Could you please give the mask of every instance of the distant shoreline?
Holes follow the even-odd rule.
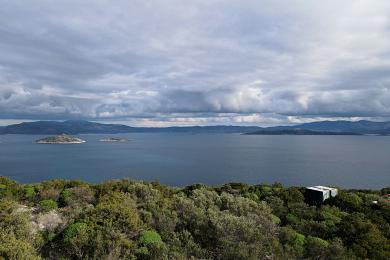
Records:
[[[139,133],[188,133],[192,134],[209,133],[249,133],[262,132],[266,134],[265,132],[287,132],[293,135],[302,135],[310,133],[314,135],[383,135],[390,135],[390,122],[358,121],[321,121],[285,126],[264,127],[256,126],[243,126],[225,125],[203,126],[186,126],[164,127],[133,127],[126,125],[97,123],[88,121],[78,120],[69,120],[67,121],[43,121],[27,122],[0,127],[0,134],[33,134],[42,135],[63,134],[63,133],[76,135],[77,134],[116,134]]]

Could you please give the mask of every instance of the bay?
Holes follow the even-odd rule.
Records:
[[[0,175],[6,176],[22,183],[28,183],[57,178],[66,179],[79,179],[95,183],[104,180],[126,178],[159,182],[172,186],[181,186],[199,183],[217,185],[229,182],[242,182],[251,184],[279,182],[287,186],[333,185],[345,188],[379,188],[390,186],[390,137],[378,136],[253,136],[234,134],[133,133],[117,135],[78,135],[87,142],[83,144],[51,145],[34,144],[34,140],[45,137],[38,135],[0,135]],[[99,142],[101,138],[122,137],[128,138],[130,142]]]

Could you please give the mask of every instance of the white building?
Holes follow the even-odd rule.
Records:
[[[335,188],[328,187],[322,186],[315,186],[311,187],[307,187],[306,189],[306,193],[307,199],[311,201],[322,202],[331,197],[335,197],[337,194],[338,190]]]

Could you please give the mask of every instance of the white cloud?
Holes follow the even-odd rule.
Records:
[[[123,120],[136,124],[207,124],[216,123],[259,124],[286,123],[324,118],[385,118],[390,116],[390,2],[386,0],[309,1],[298,0],[284,1],[259,0],[247,1],[230,0],[226,1],[204,0],[185,2],[177,0],[159,1],[55,1],[0,1],[0,119],[63,119],[74,118]]]

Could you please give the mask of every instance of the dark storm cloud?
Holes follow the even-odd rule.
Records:
[[[328,118],[390,117],[390,20],[390,3],[386,1],[328,1],[320,4],[316,1],[275,1],[201,0],[186,2],[176,0],[160,1],[0,1],[0,119],[58,119],[81,118],[99,120],[118,120],[153,125],[182,124],[233,123],[264,124],[285,123]]]

